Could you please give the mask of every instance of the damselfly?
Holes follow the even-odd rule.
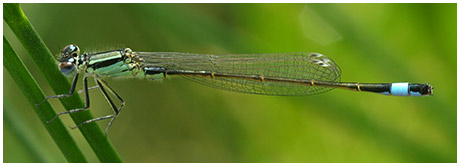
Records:
[[[71,44],[61,50],[61,57],[59,68],[64,75],[74,77],[69,93],[47,97],[38,105],[51,98],[69,97],[74,93],[79,74],[84,73],[83,82],[86,107],[59,113],[47,123],[50,123],[60,115],[87,110],[90,106],[89,101],[87,77],[92,76],[113,110],[113,114],[88,120],[80,123],[76,127],[89,123],[105,119],[111,119],[106,128],[106,133],[124,105],[123,99],[102,79],[106,77],[118,77],[145,78],[155,80],[165,78],[169,75],[178,75],[204,85],[229,91],[254,94],[284,96],[305,95],[312,95],[326,92],[335,88],[342,88],[351,90],[373,92],[386,95],[405,96],[420,96],[431,95],[433,87],[428,84],[408,83],[360,83],[340,82],[341,69],[333,60],[326,56],[318,53],[283,53],[261,54],[240,54],[220,55],[167,52],[133,52],[130,48],[89,54],[87,53],[81,54],[78,46]],[[115,96],[122,103],[117,107],[109,96],[109,93]]]

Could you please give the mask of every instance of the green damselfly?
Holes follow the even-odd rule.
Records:
[[[370,83],[340,82],[341,69],[330,57],[317,53],[282,53],[260,54],[238,54],[220,55],[167,52],[134,52],[129,48],[89,54],[87,53],[81,54],[78,46],[71,44],[61,50],[61,57],[59,68],[64,75],[74,77],[69,93],[53,96],[47,96],[39,105],[48,99],[73,96],[80,72],[84,73],[83,82],[86,107],[59,113],[47,123],[50,123],[61,115],[85,110],[89,108],[89,99],[87,77],[92,76],[95,80],[97,86],[106,98],[113,110],[113,114],[81,122],[77,126],[105,119],[111,119],[105,130],[107,131],[119,113],[124,105],[124,100],[102,79],[106,77],[120,77],[143,78],[156,80],[164,78],[169,75],[178,75],[198,83],[215,88],[236,92],[253,94],[282,96],[309,95],[323,93],[336,88],[342,88],[351,90],[373,92],[387,95],[406,96],[421,96],[432,95],[433,87],[428,84],[408,83]],[[117,97],[121,104],[117,107],[109,96],[109,93]]]

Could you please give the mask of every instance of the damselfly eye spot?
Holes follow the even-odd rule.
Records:
[[[314,58],[320,57],[324,55],[317,53],[311,53],[309,56],[309,57]]]

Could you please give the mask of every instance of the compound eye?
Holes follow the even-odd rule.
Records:
[[[63,48],[61,52],[63,57],[71,56],[72,57],[76,57],[80,54],[80,50],[78,46],[76,45],[70,44]]]
[[[62,62],[64,63],[60,63],[59,67],[61,72],[66,75],[70,74],[71,73],[75,70],[75,65],[73,63],[69,62]]]

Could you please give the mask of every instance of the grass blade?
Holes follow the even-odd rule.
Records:
[[[35,107],[35,103],[39,102],[45,97],[43,93],[38,86],[35,80],[31,76],[31,75],[26,69],[22,61],[18,58],[16,54],[4,36],[3,41],[4,53],[5,67],[11,75],[15,82],[34,109],[36,113],[41,120],[45,127],[64,155],[66,159],[70,162],[87,162],[85,158],[73,139],[62,122],[61,120],[56,120],[56,122],[49,125],[45,122],[50,117],[54,117],[56,114],[48,102],[44,103],[41,107]]]
[[[19,4],[4,4],[4,21],[7,23],[39,69],[44,76],[51,87],[56,94],[66,94],[70,88],[70,84],[67,78],[62,75],[55,65],[55,60],[51,53],[32,26],[20,7]],[[95,123],[91,123],[82,126],[79,128],[85,138],[101,162],[121,162],[121,159],[108,139],[99,126]],[[59,99],[67,110],[84,107],[83,103],[78,95],[72,95],[71,97]],[[70,114],[71,117],[76,124],[78,124],[93,117],[89,111],[83,111],[76,113]],[[48,119],[52,118],[52,116],[46,117]],[[33,102],[38,103],[39,101],[35,101]]]

